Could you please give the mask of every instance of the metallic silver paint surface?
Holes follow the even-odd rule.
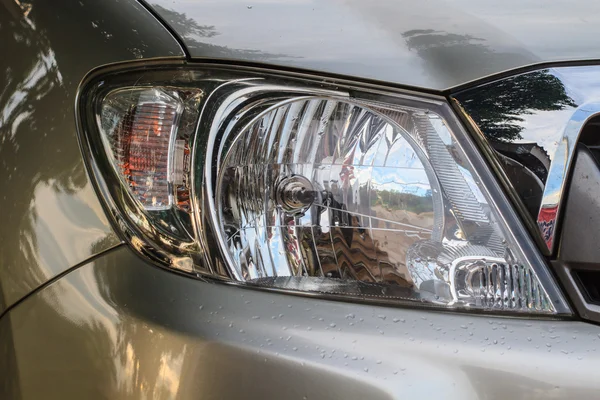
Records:
[[[305,399],[525,399],[596,398],[600,387],[598,339],[600,327],[582,322],[514,319],[369,306],[276,294],[193,280],[146,264],[125,245],[74,271],[23,301],[0,321],[0,335],[12,331],[12,344],[2,359],[15,360],[16,368],[0,375],[0,397],[20,399],[108,398],[115,399],[150,398],[263,399],[268,398]],[[0,344],[11,339],[2,335]]]
[[[0,313],[40,285],[72,266],[118,243],[87,177],[75,131],[74,105],[78,84],[88,71],[102,64],[131,59],[183,55],[181,48],[167,30],[145,9],[135,1],[32,1],[0,0],[0,41],[3,55],[0,61],[0,203]]]
[[[548,2],[540,0],[494,2],[474,0],[426,0],[417,2],[406,0],[274,0],[268,1],[214,0],[210,1],[188,0],[149,0],[160,14],[183,38],[193,57],[232,59],[261,62],[355,76],[432,89],[445,89],[488,75],[534,63],[550,61],[600,59],[600,49],[596,39],[600,33],[600,3],[581,0],[563,0]]]

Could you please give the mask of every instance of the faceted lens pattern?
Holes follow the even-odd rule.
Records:
[[[236,190],[236,196],[223,196],[234,201],[226,207],[233,213],[226,217],[236,228],[227,238],[232,251],[242,267],[242,274],[246,280],[269,276],[321,276],[375,282],[389,281],[402,286],[411,286],[411,279],[405,264],[407,250],[416,241],[430,238],[434,220],[432,192],[423,163],[397,129],[380,117],[357,106],[333,101],[312,100],[297,103],[273,111],[256,123],[248,134],[231,151],[224,174],[234,180],[225,190]],[[312,184],[315,200],[300,214],[287,214],[274,199],[278,181],[285,176],[305,176]]]
[[[342,293],[358,291],[355,295],[415,300],[451,306],[531,310],[552,310],[535,275],[519,266],[510,267],[506,244],[487,203],[469,171],[463,155],[439,116],[417,110],[374,106],[369,109],[360,104],[332,99],[312,98],[287,103],[263,113],[229,145],[220,163],[216,193],[217,209],[227,254],[240,279],[263,286],[281,286],[293,290]]]
[[[520,265],[511,265],[501,262],[497,263],[490,260],[471,260],[460,263],[457,267],[454,274],[455,282],[456,297],[466,305],[483,308],[517,309],[542,311],[549,309],[548,299],[535,274],[531,269]]]
[[[176,105],[160,101],[139,102],[135,104],[123,104],[125,99],[117,97],[109,100],[105,103],[105,109],[102,117],[108,143],[112,152],[117,167],[132,193],[145,209],[152,210],[167,209],[172,201],[172,196],[168,181],[169,173],[169,146],[177,115]]]

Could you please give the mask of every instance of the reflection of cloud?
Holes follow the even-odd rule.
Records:
[[[519,124],[523,129],[523,140],[516,140],[515,143],[536,143],[543,148],[550,156],[554,155],[559,141],[566,126],[567,121],[571,118],[575,110],[575,107],[566,107],[565,109],[556,111],[538,111],[529,115],[522,115],[523,120]],[[565,87],[566,93],[574,100],[577,105],[598,101],[600,100],[600,80],[598,77],[598,66],[585,66],[581,67],[572,67],[554,68],[549,71],[562,81]]]
[[[598,72],[599,68],[596,64],[593,66],[586,66],[568,67],[554,68],[550,69],[551,73],[559,78],[564,84],[568,94],[579,105],[600,100],[600,81]]]
[[[514,141],[516,143],[529,143],[534,142],[543,148],[549,156],[554,155],[560,137],[565,127],[567,122],[573,114],[574,109],[570,107],[566,109],[558,111],[541,111],[534,114],[523,116],[523,120],[519,125],[523,127],[523,139]]]
[[[556,111],[567,110],[576,106],[560,79],[548,70],[540,70],[514,76],[476,88],[468,90],[457,97],[468,114],[477,124],[482,132],[491,142],[512,143],[520,139],[530,140],[524,130],[523,124],[526,117],[546,111]]]
[[[371,187],[376,190],[389,190],[401,193],[413,194],[421,197],[430,195],[431,189],[428,178],[424,170],[420,169],[402,169],[396,168],[374,167],[371,176]]]
[[[500,2],[472,0],[460,0],[460,5],[471,14],[476,16],[487,24],[501,28],[504,32],[508,32],[541,59],[556,60],[594,58],[599,57],[597,38],[600,33],[600,3],[586,0],[558,0],[552,1],[536,0],[525,2],[518,0],[508,0]]]

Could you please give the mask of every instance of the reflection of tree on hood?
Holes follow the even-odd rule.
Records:
[[[478,88],[465,92],[458,97],[462,105],[490,141],[497,142],[510,142],[521,138],[523,115],[539,111],[550,111],[561,110],[568,106],[575,106],[574,102],[567,94],[560,80],[545,69],[494,82],[482,88]],[[523,65],[532,63],[527,54],[511,52],[499,52],[489,48],[485,39],[443,31],[428,29],[417,29],[404,32],[403,37],[409,49],[416,52],[429,65],[433,66],[435,75],[442,76],[449,73],[461,77],[460,67],[465,59],[473,60],[472,68],[476,68],[484,75],[504,69],[508,69],[519,63]],[[465,72],[463,79],[472,78]]]
[[[216,29],[214,25],[201,25],[195,20],[189,17],[184,13],[180,13],[163,7],[157,4],[151,5],[157,12],[179,35],[185,39],[185,44],[192,52],[195,50],[201,50],[203,56],[210,57],[236,59],[247,59],[255,61],[266,61],[283,58],[292,58],[284,54],[273,54],[251,49],[235,49],[208,43],[202,40],[206,38],[211,38],[220,34]]]
[[[521,132],[524,128],[519,124],[525,120],[521,116],[539,111],[555,111],[576,106],[575,102],[567,95],[565,88],[559,79],[545,70],[528,73],[492,83],[484,87],[470,90],[459,96],[462,106],[465,110],[477,124],[484,135],[493,142],[511,142],[515,140],[522,139]]]
[[[414,29],[403,32],[402,36],[409,50],[416,53],[423,61],[424,71],[430,75],[435,80],[446,78],[452,81],[466,82],[474,79],[472,71],[477,71],[481,77],[513,68],[517,65],[529,65],[537,59],[534,55],[517,48],[506,48],[502,50],[491,46],[485,38],[439,30],[429,29]],[[465,60],[469,60],[469,68],[464,68]]]
[[[219,34],[216,30],[214,25],[200,25],[197,21],[192,18],[190,18],[184,13],[180,13],[163,7],[157,4],[153,4],[153,8],[175,29],[178,34],[187,39],[192,40],[200,38],[207,38],[215,36]]]

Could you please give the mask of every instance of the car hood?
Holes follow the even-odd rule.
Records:
[[[182,38],[192,57],[249,61],[353,76],[436,90],[442,90],[510,69],[541,62],[593,59],[600,59],[600,3],[583,0],[506,0],[493,2],[476,0],[369,0],[248,0],[244,2],[233,0],[154,0],[153,8]]]

